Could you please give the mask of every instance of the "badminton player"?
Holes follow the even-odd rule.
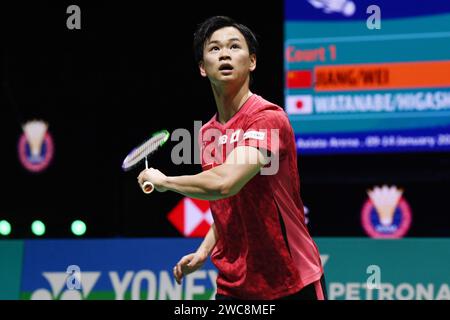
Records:
[[[265,300],[270,299],[300,299],[319,300],[326,299],[323,271],[318,250],[306,227],[300,189],[295,140],[292,128],[283,109],[251,92],[249,88],[251,73],[256,67],[257,39],[249,28],[227,17],[214,16],[200,24],[194,36],[194,51],[201,76],[209,79],[218,112],[200,130],[202,173],[187,176],[167,176],[155,168],[143,170],[137,178],[141,185],[146,181],[153,183],[157,191],[173,191],[189,197],[209,200],[214,223],[196,251],[181,258],[173,269],[174,276],[179,284],[184,276],[200,268],[209,256],[218,270],[216,299],[232,300],[237,299]]]

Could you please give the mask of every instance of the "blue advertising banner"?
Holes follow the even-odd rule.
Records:
[[[134,300],[145,299],[152,300],[209,299],[214,297],[217,272],[209,260],[201,269],[185,278],[181,286],[176,283],[172,274],[172,269],[182,256],[195,251],[200,243],[199,239],[109,239],[105,240],[34,240],[25,242],[25,252],[22,282],[21,299],[101,299]]]

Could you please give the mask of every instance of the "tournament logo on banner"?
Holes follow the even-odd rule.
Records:
[[[365,203],[362,209],[362,216],[361,214],[362,225],[367,234],[373,238],[401,238],[407,233],[410,227],[412,218],[411,210],[407,202],[403,197],[403,190],[399,189],[395,186],[389,187],[385,185],[381,187],[376,187],[368,192],[369,199]]]
[[[26,123],[22,126],[23,132],[19,140],[18,147],[19,160],[26,169],[32,172],[39,172],[45,170],[52,160],[54,152],[54,147],[53,140],[48,130],[48,125],[46,122],[39,120],[34,120]]]
[[[204,237],[213,223],[213,220],[208,201],[184,197],[168,215],[168,219],[180,233],[187,237]]]

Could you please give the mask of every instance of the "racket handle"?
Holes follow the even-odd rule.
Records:
[[[151,182],[147,181],[146,180],[143,184],[142,188],[144,193],[149,194],[153,192],[154,190],[154,186]]]

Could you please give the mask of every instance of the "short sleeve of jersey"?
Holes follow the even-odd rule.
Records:
[[[243,137],[238,144],[240,146],[251,146],[259,149],[262,151],[267,150],[267,156],[278,156],[283,157],[286,149],[285,142],[286,144],[286,134],[289,130],[289,121],[283,111],[271,110],[264,110],[257,113],[249,119],[244,129]]]

